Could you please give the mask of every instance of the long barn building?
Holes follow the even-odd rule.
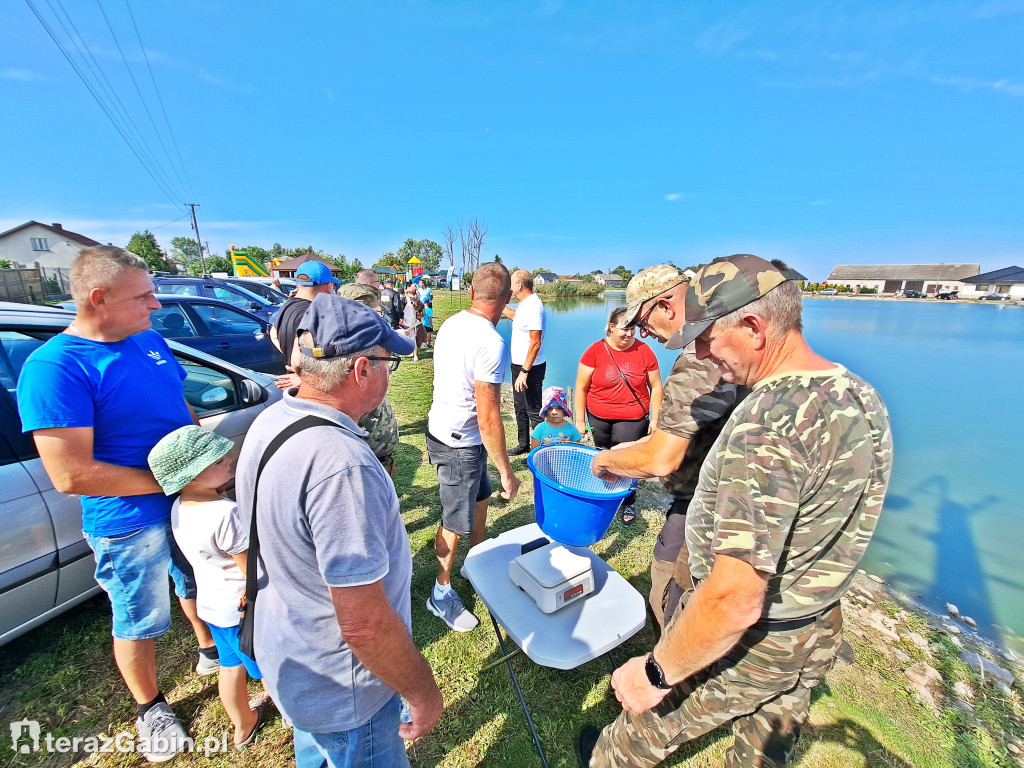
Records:
[[[918,290],[930,295],[944,291],[957,291],[964,287],[963,279],[979,275],[981,264],[898,264],[894,265],[837,265],[825,282],[835,286],[844,285],[855,290],[876,289],[879,294],[893,293],[899,290]]]

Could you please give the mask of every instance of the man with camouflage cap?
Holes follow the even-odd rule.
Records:
[[[659,477],[674,499],[656,541],[652,560],[650,606],[660,626],[664,627],[667,612],[670,617],[685,590],[691,588],[685,543],[686,512],[695,489],[700,466],[730,413],[747,389],[723,381],[719,367],[709,360],[698,360],[691,347],[680,353],[665,382],[662,404],[656,426],[648,437],[626,448],[600,452],[593,462],[594,472],[639,478]],[[683,325],[687,279],[675,266],[660,264],[640,271],[626,286],[627,309],[620,322],[623,327],[636,327],[642,336],[655,336],[672,350],[681,347],[679,332]]]
[[[878,521],[891,470],[892,448],[887,411],[876,391],[859,377],[814,353],[801,335],[800,289],[782,267],[748,254],[715,260],[696,274],[686,295],[681,344],[695,343],[698,357],[718,364],[725,380],[754,388],[732,414],[702,467],[686,528],[691,576],[697,586],[650,654],[632,659],[613,673],[613,686],[624,712],[598,735],[595,729],[584,730],[578,746],[581,764],[593,766],[657,766],[681,744],[731,721],[735,740],[726,757],[726,766],[780,766],[789,762],[808,710],[810,692],[829,668],[841,642],[841,598],[849,586]]]

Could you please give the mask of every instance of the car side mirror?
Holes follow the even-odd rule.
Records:
[[[266,391],[254,381],[250,379],[242,379],[241,384],[240,393],[242,402],[246,405],[253,405],[262,402],[266,396]]]
[[[251,302],[250,307],[251,310],[255,310],[257,311],[263,308],[262,307],[261,305],[255,302]]]

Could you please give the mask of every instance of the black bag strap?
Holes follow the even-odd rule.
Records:
[[[245,600],[247,605],[253,605],[258,591],[257,576],[257,567],[259,555],[259,543],[257,525],[257,509],[259,480],[264,469],[269,460],[285,442],[296,434],[311,427],[322,426],[340,427],[336,422],[317,416],[311,415],[302,418],[282,430],[267,446],[259,462],[253,488],[251,519],[249,537],[249,548],[247,554]]]
[[[637,393],[623,373],[614,358],[611,347],[604,339],[603,343],[615,368],[640,407],[646,418],[648,415],[648,409],[644,406],[642,401]]]

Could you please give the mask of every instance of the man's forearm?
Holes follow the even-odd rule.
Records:
[[[666,476],[679,467],[684,459],[689,440],[681,438],[666,440],[664,433],[655,430],[650,439],[641,441],[624,449],[602,451],[594,460],[595,467],[623,477],[640,478],[662,477]]]
[[[504,426],[499,414],[495,417],[478,413],[479,425],[483,444],[488,454],[494,462],[498,470],[503,474],[512,475],[511,464],[507,452],[505,431]]]
[[[65,467],[54,472],[47,470],[56,489],[64,493],[95,496],[130,496],[164,492],[150,471],[115,465],[97,461],[93,461],[73,467]]]
[[[532,340],[525,359],[522,368],[524,372],[528,372],[532,368],[541,348],[541,342]]]
[[[423,656],[416,648],[403,622],[391,606],[370,610],[369,615],[363,614],[358,622],[347,622],[342,628],[343,638],[357,658],[370,672],[407,699],[411,701],[430,694],[436,687],[431,669]]]

